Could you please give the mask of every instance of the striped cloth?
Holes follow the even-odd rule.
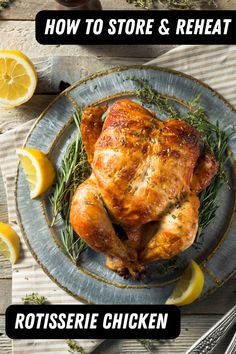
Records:
[[[236,106],[236,92],[235,88],[236,80],[236,46],[211,46],[181,46],[146,64],[158,65],[178,70],[194,76],[210,85],[229,100],[232,105]],[[41,295],[45,296],[50,302],[56,304],[65,303],[69,304],[78,302],[53,283],[44,273],[33,258],[22,240],[22,253],[20,262],[13,267],[12,295],[12,303],[20,303],[23,296],[27,293],[37,292]],[[0,136],[0,165],[2,172],[7,194],[9,222],[21,237],[20,232],[18,227],[14,202],[14,186],[17,163],[17,158],[15,154],[15,148],[21,147],[29,129],[32,126],[33,120],[16,129]],[[24,340],[13,342],[13,350],[15,354],[33,353],[49,353],[53,354],[62,353],[67,353],[68,349],[65,341],[59,340],[46,341],[40,340]],[[99,343],[99,341],[79,340],[79,344],[84,348],[86,353],[90,353]]]

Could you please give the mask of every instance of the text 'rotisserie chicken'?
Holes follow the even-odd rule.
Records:
[[[200,144],[200,135],[192,126],[182,120],[174,120],[160,121],[154,114],[137,103],[127,99],[122,99],[115,102],[110,108],[103,124],[102,117],[108,107],[95,106],[86,108],[83,113],[81,125],[82,138],[92,170],[90,177],[79,186],[73,198],[70,214],[70,222],[74,229],[85,242],[93,249],[107,255],[106,266],[124,276],[137,277],[143,271],[145,263],[160,259],[169,259],[191,246],[194,241],[198,227],[198,210],[200,204],[198,194],[209,185],[218,168],[218,163],[213,155],[208,153],[202,154]],[[116,225],[123,231],[121,236]]]

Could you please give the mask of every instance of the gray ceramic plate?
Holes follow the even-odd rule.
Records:
[[[77,298],[86,302],[99,303],[153,304],[164,303],[172,290],[175,281],[186,265],[190,257],[195,259],[200,263],[205,274],[205,284],[203,296],[205,296],[224,283],[236,271],[236,227],[234,207],[235,203],[235,191],[224,184],[219,194],[219,207],[215,219],[205,231],[201,243],[178,256],[174,262],[154,262],[147,271],[147,277],[141,281],[127,280],[108,270],[104,264],[104,256],[89,249],[82,254],[80,266],[76,266],[67,258],[58,244],[59,230],[49,228],[50,206],[46,199],[40,200],[30,200],[28,184],[21,168],[19,168],[16,186],[16,199],[19,221],[26,241],[33,255],[45,271],[58,285]],[[223,129],[229,129],[236,122],[236,113],[230,105],[219,95],[201,82],[177,72],[155,67],[144,67],[136,66],[111,69],[94,75],[74,85],[61,94],[41,115],[32,129],[26,141],[26,146],[40,149],[49,155],[56,167],[60,167],[60,162],[75,133],[75,128],[72,122],[72,115],[79,107],[83,108],[92,104],[105,102],[109,104],[121,96],[127,96],[132,97],[132,92],[138,87],[131,81],[126,79],[130,77],[145,78],[160,94],[179,99],[178,107],[180,111],[185,109],[182,103],[190,100],[201,94],[201,103],[212,122],[218,121]],[[234,164],[232,160],[227,167],[228,178],[231,185],[235,186]],[[230,141],[230,147],[234,157],[236,153],[236,138]]]

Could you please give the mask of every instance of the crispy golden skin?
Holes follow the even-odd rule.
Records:
[[[195,192],[195,193],[199,193],[208,187],[219,168],[219,164],[214,155],[207,153],[207,154],[200,156],[197,162],[196,168],[195,168],[192,180],[191,181],[191,190]]]
[[[127,100],[121,100],[113,104],[107,117],[101,134],[96,144],[92,165],[93,172],[96,177],[98,187],[104,203],[115,220],[122,225],[138,227],[150,221],[158,219],[163,212],[180,198],[184,192],[188,192],[195,165],[200,153],[199,140],[199,135],[194,128],[184,122],[173,120],[164,123],[155,119],[154,115],[135,102]]]
[[[129,274],[135,278],[143,269],[143,264],[153,260],[170,258],[189,247],[193,242],[197,231],[199,202],[197,193],[208,185],[218,168],[217,163],[213,163],[213,158],[200,159],[200,137],[197,131],[187,123],[178,120],[160,121],[149,111],[137,103],[127,99],[121,99],[112,105],[102,127],[101,116],[107,108],[90,107],[85,110],[82,119],[82,137],[93,171],[91,177],[80,186],[76,192],[71,205],[70,220],[75,231],[87,242],[90,247],[107,255],[107,267],[122,274]],[[118,224],[126,231],[127,240],[121,240],[114,230],[113,224]]]
[[[122,262],[129,269],[129,273],[135,277],[135,274],[139,274],[143,267],[138,261],[136,250],[129,247],[118,238],[115,232],[109,216],[104,206],[96,185],[96,181],[93,175],[84,182],[84,183],[80,185],[75,194],[71,205],[70,222],[75,230],[86,242],[93,250],[102,252],[114,258],[119,258]]]
[[[195,238],[198,226],[198,211],[200,204],[198,197],[194,193],[189,193],[186,198],[181,204],[174,208],[161,219],[157,232],[145,246],[145,248],[141,251],[139,259],[144,262],[149,262],[158,259],[169,259],[191,246]]]
[[[98,106],[94,107],[89,107],[85,110],[83,114],[83,118],[80,126],[81,132],[83,138],[83,142],[86,150],[89,163],[91,163],[93,158],[94,151],[96,142],[99,137],[101,133],[102,127],[102,115],[106,112],[107,108],[107,106],[102,107]]]

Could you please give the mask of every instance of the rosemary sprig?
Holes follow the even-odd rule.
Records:
[[[173,10],[188,10],[195,9],[197,8],[206,6],[211,7],[216,7],[216,3],[215,0],[127,0],[128,3],[132,3],[137,7],[139,7],[147,9],[157,8]]]
[[[128,80],[132,80],[132,81],[137,83],[137,84],[140,88],[136,90],[135,89],[135,94],[140,100],[145,101],[145,102],[150,104],[154,104],[156,108],[159,112],[163,112],[167,114],[169,118],[175,118],[179,117],[179,115],[177,111],[171,106],[168,99],[162,96],[150,86],[147,80],[134,77],[129,77]]]
[[[208,121],[206,114],[200,104],[200,95],[191,101],[184,103],[187,109],[187,113],[181,114],[176,110],[170,102],[171,99],[164,97],[159,94],[150,86],[146,80],[135,78],[128,78],[130,79],[138,84],[141,88],[135,91],[136,96],[147,103],[154,104],[158,111],[166,114],[170,118],[184,120],[196,128],[200,132],[202,141],[204,145],[204,149],[213,153],[217,157],[219,164],[219,170],[209,186],[200,194],[200,200],[201,204],[199,212],[199,227],[195,242],[199,242],[199,238],[203,231],[210,223],[214,219],[216,211],[218,207],[216,199],[220,188],[226,179],[225,167],[228,159],[227,156],[228,145],[230,137],[236,133],[235,129],[232,132],[228,133],[220,129],[218,122],[215,124]]]
[[[86,243],[76,234],[75,233],[71,225],[67,222],[66,223],[65,229],[61,234],[61,239],[64,249],[66,253],[74,263],[77,263],[80,255],[87,247]]]
[[[51,225],[52,226],[60,219],[62,219],[65,225],[65,229],[61,234],[61,240],[65,253],[70,257],[73,262],[77,263],[80,255],[86,248],[86,244],[73,230],[69,223],[69,216],[71,201],[74,194],[79,184],[80,184],[90,175],[90,168],[87,160],[87,156],[83,144],[80,131],[81,112],[73,114],[74,121],[78,130],[75,140],[70,144],[61,163],[61,167],[58,173],[57,180],[53,194],[49,198],[52,208],[53,219]]]
[[[82,347],[75,342],[77,341],[73,340],[70,339],[66,341],[66,342],[68,346],[68,353],[73,354],[85,354],[85,352],[83,348],[84,347]]]
[[[48,301],[46,298],[47,297],[41,296],[37,293],[34,293],[34,292],[30,294],[26,294],[26,296],[22,298],[22,302],[25,304],[30,304],[43,305],[49,302]]]
[[[148,353],[152,354],[159,353],[158,346],[159,345],[161,345],[165,343],[171,343],[171,340],[155,339],[137,339],[138,342],[146,349]]]
[[[156,345],[159,344],[160,341],[155,339],[149,340],[151,339],[137,339],[138,342],[146,349],[148,353],[153,354],[155,353]]]
[[[51,227],[55,224],[58,219],[60,213],[63,219],[67,219],[69,211],[70,202],[73,195],[75,191],[79,184],[83,182],[88,176],[90,172],[86,154],[81,137],[80,131],[81,113],[75,113],[73,117],[78,130],[76,138],[68,148],[62,161],[60,170],[57,176],[57,182],[54,191],[53,195],[49,198],[52,205],[53,221],[52,219]]]
[[[10,5],[14,0],[0,0],[0,10],[6,8],[8,8]]]

